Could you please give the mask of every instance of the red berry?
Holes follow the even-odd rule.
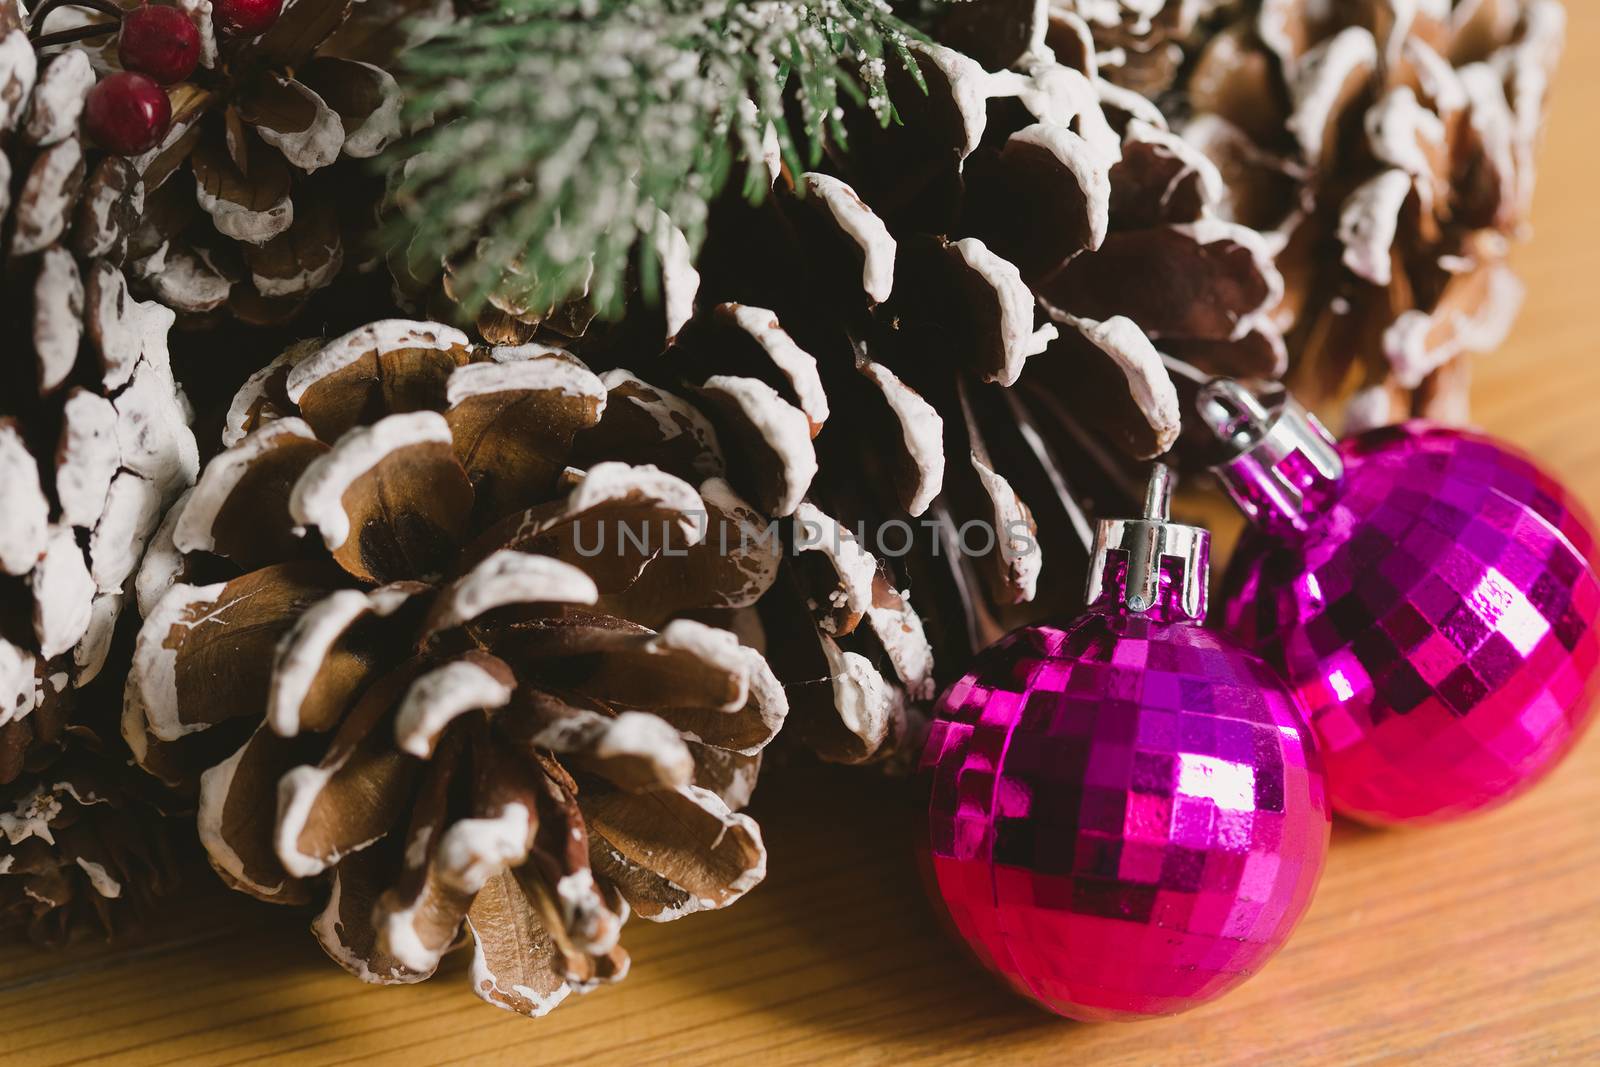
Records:
[[[201,45],[199,33],[194,24],[181,12],[174,7],[144,5],[128,12],[122,19],[118,53],[123,68],[145,74],[160,84],[172,84],[186,79],[195,69],[199,61]]]
[[[230,36],[243,37],[254,37],[264,32],[276,22],[282,11],[283,0],[213,0],[213,22],[220,33]]]
[[[88,93],[85,104],[84,121],[86,131],[101,146],[111,152],[126,156],[138,155],[156,146],[166,134],[171,120],[171,106],[165,91],[149,77],[141,73],[124,71],[104,77]]]

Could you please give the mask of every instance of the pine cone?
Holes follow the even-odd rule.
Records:
[[[39,945],[59,946],[79,932],[98,931],[110,938],[136,927],[178,883],[179,865],[171,847],[176,825],[161,814],[169,799],[140,775],[128,773],[125,752],[101,752],[99,734],[75,725],[63,752],[37,771],[28,771],[8,781],[0,798],[0,836],[0,940],[26,938]],[[0,737],[7,761],[15,756],[8,737]],[[103,736],[117,742],[114,721]]]
[[[1049,28],[1046,40],[1061,61],[1078,68],[1092,67],[1111,83],[1153,98],[1171,87],[1185,59],[1185,45],[1191,43],[1198,27],[1218,8],[1228,6],[1232,0],[1052,0],[1048,5]],[[1007,0],[994,4],[980,1],[956,7],[950,17],[952,24],[995,20],[995,7],[1008,6],[1016,11],[1009,16],[1012,26],[1025,24],[1025,11],[1034,4]],[[1010,61],[1007,57],[999,59],[1001,66]],[[993,31],[977,30],[981,36]]]
[[[1505,262],[1510,243],[1523,234],[1534,181],[1534,155],[1551,77],[1561,49],[1566,16],[1558,0],[1449,0],[1412,4],[1369,3],[1319,4],[1303,0],[1239,3],[1206,34],[1193,37],[1184,75],[1162,104],[1185,116],[1182,134],[1215,162],[1227,187],[1218,213],[1269,234],[1287,285],[1275,317],[1288,337],[1294,368],[1290,382],[1302,398],[1324,406],[1348,400],[1345,422],[1352,430],[1418,415],[1454,422],[1466,419],[1469,369],[1464,354],[1492,351],[1502,343],[1521,304],[1521,286]],[[1092,21],[1085,26],[1102,45],[1115,43]]]
[[[789,687],[791,735],[833,761],[889,760],[916,744],[916,710],[936,691],[935,661],[955,665],[1025,616],[1076,609],[1081,597],[1087,510],[1137,493],[1125,467],[1177,444],[1185,391],[1215,372],[1270,376],[1283,370],[1283,344],[1266,313],[1281,297],[1281,282],[1259,234],[1210,215],[1219,189],[1210,163],[1171,133],[1153,105],[1052,59],[1036,4],[1027,6],[1023,24],[980,22],[993,39],[971,41],[972,51],[1015,68],[991,70],[947,47],[917,48],[923,90],[890,64],[899,122],[884,128],[867,108],[844,114],[848,151],[830,151],[821,171],[792,175],[769,153],[772,194],[756,207],[734,194],[714,205],[707,240],[693,269],[682,240],[658,240],[664,300],[653,312],[590,327],[573,346],[591,366],[620,365],[699,397],[763,511],[786,519],[786,562],[775,592],[760,603],[774,669]]]
[[[419,17],[420,0],[301,0],[290,4],[269,31],[254,39],[218,39],[211,24],[211,5],[204,0],[184,0],[180,5],[198,25],[204,45],[201,66],[189,82],[172,87],[173,123],[163,143],[135,161],[149,191],[149,202],[134,248],[135,278],[162,302],[188,316],[221,315],[251,323],[282,323],[294,317],[311,294],[333,282],[347,257],[369,238],[380,191],[359,162],[378,154],[401,130],[400,89],[385,67],[407,42],[402,25]]]
[[[142,203],[144,190],[130,164],[87,147],[77,133],[79,112],[96,77],[86,52],[74,46],[41,61],[28,41],[18,5],[0,1],[0,265],[0,320],[8,334],[0,374],[0,572],[0,772],[0,920],[9,932],[25,927],[38,940],[59,940],[91,914],[109,930],[119,911],[138,906],[162,881],[144,873],[141,843],[157,830],[136,828],[156,817],[129,788],[116,753],[115,701],[104,729],[90,685],[98,675],[122,676],[111,650],[127,583],[164,507],[195,478],[198,463],[185,400],[170,371],[167,341],[172,311],[131,297],[119,266]]]
[[[472,301],[459,282],[460,261],[444,260],[432,272],[413,269],[414,250],[409,243],[395,242],[387,248],[386,263],[393,282],[394,301],[428,316],[469,326],[473,335],[489,345],[515,346],[541,339],[562,347],[584,336],[596,318],[586,292],[552,307],[535,302],[536,279],[517,266],[505,272],[472,316],[467,315],[464,306]],[[391,172],[391,188],[386,192],[381,212],[385,218],[405,218],[406,204],[399,191],[405,168]],[[686,240],[681,233],[664,221],[660,231],[663,241],[663,252]]]
[[[143,624],[126,697],[124,728],[142,765],[175,784],[200,774],[199,833],[215,868],[233,886],[270,902],[325,902],[312,930],[331,958],[370,983],[417,982],[470,930],[475,993],[500,1007],[537,1016],[572,990],[622,978],[628,966],[617,935],[630,910],[657,921],[730,904],[763,878],[766,858],[757,824],[735,811],[748,799],[761,751],[783,722],[788,704],[760,653],[727,630],[757,634],[749,608],[773,583],[778,551],[761,516],[728,485],[717,437],[695,406],[618,371],[599,379],[571,355],[545,346],[471,348],[465,335],[439,324],[388,319],[327,343],[300,343],[250,380],[233,400],[223,450],[169,515],[138,579]]]

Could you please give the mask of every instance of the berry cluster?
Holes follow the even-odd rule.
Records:
[[[123,70],[100,79],[89,93],[84,106],[84,129],[95,142],[110,152],[129,157],[149,151],[163,140],[171,124],[171,106],[165,87],[188,79],[200,63],[201,37],[192,19],[178,8],[146,2],[127,12],[110,0],[48,0],[35,11],[31,35],[36,49],[91,37],[117,33],[117,56]],[[216,31],[229,38],[248,38],[260,35],[275,23],[283,9],[283,0],[214,0],[212,14]],[[77,27],[48,34],[41,33],[47,15],[60,6],[88,7],[111,17],[110,22]]]

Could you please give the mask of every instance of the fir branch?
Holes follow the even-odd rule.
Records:
[[[757,199],[765,192],[763,152],[773,133],[790,168],[817,161],[826,138],[843,141],[842,106],[865,103],[886,124],[893,116],[885,82],[886,63],[900,62],[917,71],[906,46],[921,35],[895,17],[883,0],[498,0],[487,11],[445,23],[426,45],[405,55],[400,75],[412,114],[433,119],[392,158],[400,217],[390,232],[417,276],[436,276],[444,259],[451,261],[453,291],[468,315],[510,286],[522,307],[550,307],[585,293],[601,315],[619,311],[636,247],[644,295],[653,299],[657,282],[652,247],[670,221],[699,249],[710,203],[742,167],[747,195]]]

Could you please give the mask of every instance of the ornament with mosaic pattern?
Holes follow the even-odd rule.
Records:
[[[942,699],[922,761],[931,791],[922,855],[930,890],[978,958],[1019,992],[1053,1011],[1079,1020],[1126,1020],[1182,1012],[1223,994],[1260,969],[1285,942],[1308,905],[1325,858],[1331,824],[1320,761],[1300,704],[1264,661],[1204,625],[1208,534],[1166,521],[1164,468],[1158,467],[1144,519],[1100,523],[1086,613],[1071,623],[1023,628],[983,653]]]
[[[1309,710],[1328,768],[1330,792],[1337,811],[1376,824],[1439,823],[1513,798],[1548,773],[1573,746],[1591,719],[1600,683],[1600,591],[1592,523],[1570,491],[1521,453],[1479,434],[1415,422],[1356,435],[1335,447],[1324,429],[1291,401],[1265,406],[1236,383],[1219,382],[1204,391],[1206,417],[1237,454],[1218,473],[1254,520],[1224,578],[1221,615],[1225,626],[1279,668]]]

